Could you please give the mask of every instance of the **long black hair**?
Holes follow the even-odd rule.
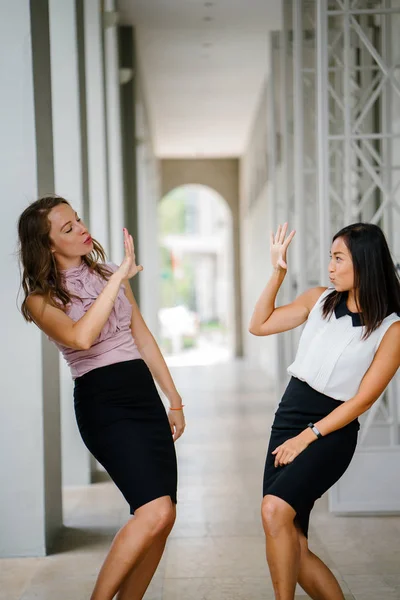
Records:
[[[393,312],[400,313],[400,280],[385,237],[381,229],[376,225],[365,223],[355,223],[340,230],[333,238],[332,243],[338,238],[342,238],[350,252],[352,259],[354,271],[354,287],[357,292],[358,308],[364,329],[363,339],[367,338],[370,334],[380,326],[384,318]],[[345,292],[334,291],[324,299],[322,312],[325,318],[331,316],[335,308],[341,301]]]

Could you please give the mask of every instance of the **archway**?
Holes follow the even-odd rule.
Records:
[[[203,185],[215,191],[225,200],[231,209],[233,228],[233,258],[234,280],[234,298],[235,357],[243,357],[242,295],[241,290],[241,253],[240,248],[241,228],[239,198],[239,160],[235,158],[216,158],[210,159],[193,158],[191,159],[162,159],[161,164],[161,197],[165,197],[169,192],[184,185]]]
[[[160,203],[158,209],[160,264],[159,334],[161,346],[169,365],[208,364],[227,361],[235,352],[234,286],[232,226],[232,214],[227,202],[214,190],[207,186],[194,184],[180,186],[167,193]]]

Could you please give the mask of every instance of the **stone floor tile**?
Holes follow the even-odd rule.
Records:
[[[278,401],[263,373],[241,361],[215,367],[173,369],[174,377],[187,405],[187,430],[176,446],[179,464],[178,517],[159,568],[145,596],[145,600],[273,600],[274,596],[264,553],[264,538],[260,518],[261,484],[269,430]],[[98,571],[116,532],[130,517],[128,505],[105,473],[100,471],[93,486],[68,488],[64,490],[64,527],[50,557],[34,559],[0,559],[0,600],[88,600]],[[329,514],[326,495],[317,502],[311,517],[309,547],[333,570],[348,600],[400,600],[400,517],[345,517]],[[305,600],[308,596],[298,586],[296,600]]]

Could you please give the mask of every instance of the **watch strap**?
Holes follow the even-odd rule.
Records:
[[[322,435],[316,426],[311,422],[308,424],[308,428],[309,426],[318,439],[323,437]]]

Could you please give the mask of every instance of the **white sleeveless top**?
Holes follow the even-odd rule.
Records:
[[[322,315],[322,304],[327,295],[332,292],[333,288],[328,288],[320,297],[311,311],[301,336],[295,360],[287,370],[289,374],[307,383],[316,390],[335,399],[344,401],[352,398],[357,392],[362,379],[372,362],[375,354],[384,335],[393,323],[400,320],[399,316],[395,313],[388,315],[379,327],[365,340],[361,340],[364,329],[357,313],[351,313],[346,306],[346,294],[329,319],[324,319]]]

